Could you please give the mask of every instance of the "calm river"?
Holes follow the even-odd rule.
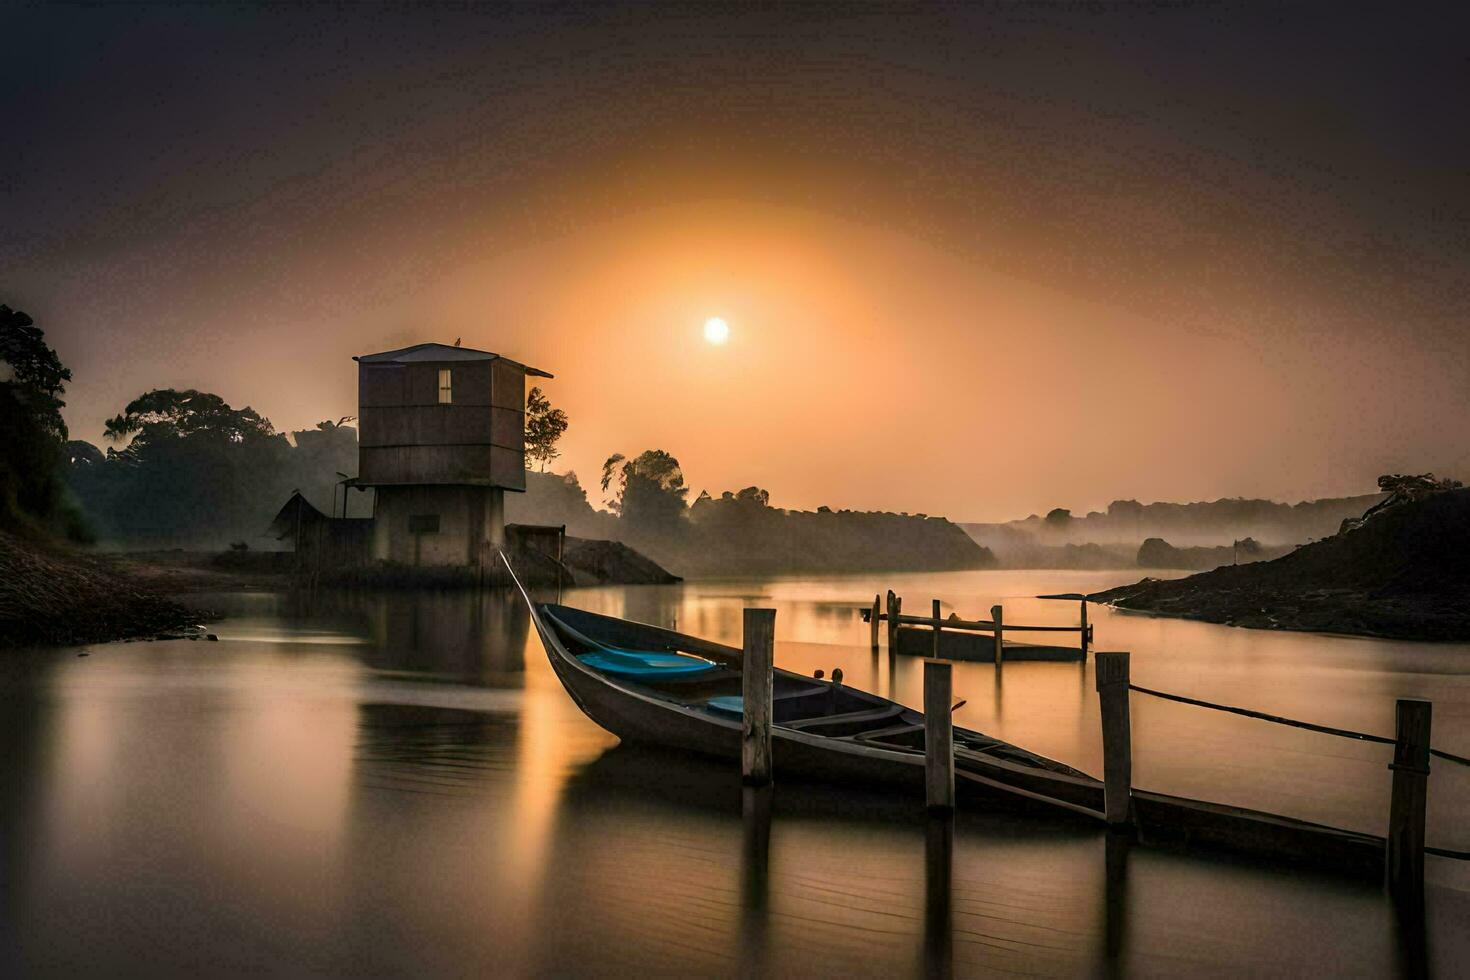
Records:
[[[16,652],[1,658],[0,973],[23,976],[329,974],[405,976],[731,974],[821,975],[954,973],[1383,975],[1410,971],[1424,959],[1446,976],[1470,965],[1470,865],[1429,857],[1428,923],[1402,927],[1374,886],[1264,866],[1139,848],[1108,854],[1107,834],[1070,822],[967,810],[956,819],[948,910],[938,919],[921,802],[777,783],[765,848],[731,766],[625,748],[584,718],[558,686],[522,609],[507,595],[396,595],[382,597],[239,595],[207,599],[230,614],[214,626],[220,643],[177,641]],[[1136,683],[1350,729],[1392,734],[1395,697],[1433,699],[1435,745],[1470,755],[1470,647],[1257,632],[1091,609],[1099,649],[1131,650]],[[871,657],[857,608],[889,586],[905,597],[906,612],[926,612],[932,596],[972,619],[1003,601],[1007,623],[1074,623],[1077,604],[1028,599],[1037,593],[1099,589],[1137,577],[1126,573],[977,572],[577,590],[567,603],[738,644],[742,606],[777,608],[778,665],[805,672],[841,666],[849,683],[920,705],[921,662]],[[1388,809],[1388,748],[1133,696],[1136,784],[1381,833]],[[956,665],[957,721],[1099,774],[1099,722],[1090,664]],[[1470,850],[1470,770],[1436,762],[1430,782],[1429,842]]]

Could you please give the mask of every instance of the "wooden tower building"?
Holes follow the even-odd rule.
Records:
[[[548,378],[552,375],[490,352],[432,343],[353,358],[359,365],[359,467],[355,485],[376,489],[371,558],[411,565],[462,565],[491,567],[497,550],[505,545],[504,491],[525,492],[524,436],[526,375]]]

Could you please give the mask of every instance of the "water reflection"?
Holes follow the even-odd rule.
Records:
[[[768,973],[768,937],[770,874],[770,842],[774,788],[769,784],[761,787],[742,786],[742,811],[741,898],[742,913],[739,943],[741,953],[740,972],[747,976],[762,976]]]
[[[1412,973],[1466,962],[1467,890],[1442,863],[1431,866],[1428,918],[1399,923],[1375,886],[1145,849],[1082,823],[1031,814],[963,810],[950,821],[926,819],[922,800],[785,783],[747,792],[734,765],[620,745],[580,715],[551,672],[524,612],[509,593],[349,596],[235,597],[217,644],[134,644],[10,657],[0,667],[7,702],[0,723],[7,764],[0,772],[0,968],[8,975],[85,975],[126,970],[154,975],[269,972],[410,976],[449,974],[967,975],[1009,972],[1067,975],[1255,972]],[[1100,642],[1131,650],[1142,682],[1374,731],[1399,692],[1437,699],[1436,743],[1470,747],[1466,650],[1260,634],[1102,614],[1095,615]],[[1275,800],[1339,823],[1374,822],[1389,781],[1378,749],[1135,702],[1136,767],[1145,784],[1252,805]],[[856,609],[884,584],[850,579],[572,592],[570,603],[737,643],[745,603],[778,608],[778,663],[805,672],[842,666],[848,682],[919,703],[921,662],[873,655]],[[957,719],[1096,772],[1098,722],[1088,665],[1015,663],[956,667]],[[1002,600],[1021,622],[1069,612],[1016,596],[1077,586],[958,575],[898,582],[917,601],[936,594],[961,613]],[[1437,769],[1431,789],[1431,836],[1455,847],[1467,789]]]
[[[931,811],[926,816],[925,835],[925,903],[924,974],[932,978],[950,978],[953,974],[953,922],[952,913],[954,818],[952,813]]]
[[[1104,960],[1108,976],[1121,975],[1127,938],[1128,908],[1127,883],[1128,861],[1132,840],[1130,835],[1120,830],[1110,829],[1105,832],[1105,885],[1102,904],[1105,921]]]

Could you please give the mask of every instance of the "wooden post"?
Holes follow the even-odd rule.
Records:
[[[1395,897],[1414,901],[1423,897],[1424,846],[1432,703],[1424,700],[1398,699],[1396,707],[1396,726],[1391,802],[1385,860],[1388,889]]]
[[[940,655],[941,627],[941,604],[938,598],[932,599],[932,617],[934,620],[932,650],[932,656],[937,659]]]
[[[890,658],[894,654],[896,647],[896,623],[897,602],[895,594],[892,590],[888,590],[886,598],[887,618],[887,642]]]
[[[1079,645],[1082,659],[1085,661],[1087,656],[1089,640],[1088,632],[1087,605],[1087,601],[1085,598],[1080,601],[1080,632]]]
[[[1121,826],[1131,823],[1131,736],[1129,706],[1129,652],[1098,652],[1095,657],[1095,675],[1100,704],[1104,761],[1105,816],[1108,825]]]
[[[879,626],[881,614],[880,602],[881,598],[878,594],[875,594],[870,617],[870,641],[872,652],[876,655],[879,645]]]
[[[902,604],[902,597],[895,596],[893,602],[892,613],[890,621],[890,658],[898,653],[900,621]]]
[[[952,663],[928,660],[924,665],[924,705],[925,727],[926,795],[927,806],[932,809],[953,809],[955,795],[953,742],[951,709],[952,697]]]
[[[745,783],[752,785],[765,785],[771,781],[772,759],[771,729],[774,628],[775,609],[745,609],[743,624],[743,648],[744,654],[742,670],[743,711],[742,742],[742,777]]]
[[[994,627],[994,661],[998,667],[1003,663],[1004,656],[1003,647],[1003,607],[998,604],[993,606],[991,610]]]

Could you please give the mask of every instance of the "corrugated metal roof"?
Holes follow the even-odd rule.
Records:
[[[524,369],[527,374],[547,378],[554,377],[549,373],[491,352],[437,343],[425,343],[391,351],[355,356],[354,360],[363,363],[457,362],[502,359],[508,363]]]

